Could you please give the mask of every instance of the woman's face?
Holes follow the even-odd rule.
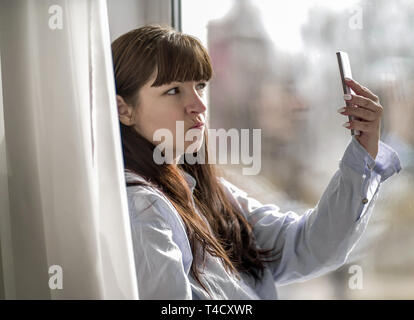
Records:
[[[204,125],[196,129],[191,129],[195,124],[200,122],[204,124],[206,120],[206,114],[205,87],[207,83],[204,81],[173,82],[159,87],[150,87],[155,80],[156,74],[155,72],[148,82],[140,89],[138,97],[138,105],[130,110],[132,116],[130,125],[134,126],[135,130],[155,145],[157,145],[165,140],[157,141],[159,139],[154,139],[154,133],[159,129],[163,129],[160,136],[164,136],[162,132],[170,132],[172,139],[172,145],[168,143],[168,148],[172,148],[175,161],[183,154],[191,144],[191,152],[197,151],[201,148],[203,141]],[[187,139],[191,137],[198,140],[185,141],[186,134],[188,134]]]

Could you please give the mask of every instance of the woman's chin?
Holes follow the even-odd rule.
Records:
[[[203,143],[202,139],[201,141],[199,141],[191,143],[191,142],[187,145],[185,149],[185,153],[194,153],[200,151],[202,147]]]

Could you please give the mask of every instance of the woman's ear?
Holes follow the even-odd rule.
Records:
[[[119,95],[117,95],[116,98],[117,102],[118,116],[121,123],[127,126],[130,126],[134,124],[133,119],[133,107],[126,103],[124,99]]]

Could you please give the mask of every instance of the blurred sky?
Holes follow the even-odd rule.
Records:
[[[282,48],[286,52],[300,52],[303,48],[300,31],[301,26],[307,21],[308,12],[311,7],[321,7],[335,11],[349,10],[350,16],[354,13],[353,9],[361,1],[357,0],[296,0],[284,1],[262,0],[249,1],[256,6],[262,15],[265,28],[270,37],[276,46]],[[184,32],[197,36],[206,44],[207,32],[206,25],[209,20],[222,18],[230,9],[234,1],[247,1],[245,0],[210,0],[206,6],[204,1],[186,0],[182,0],[182,17],[183,28]],[[202,10],[202,14],[193,14]]]

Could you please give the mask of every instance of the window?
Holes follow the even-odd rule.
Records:
[[[348,285],[349,274],[347,266],[327,276],[298,285],[308,288],[317,283],[319,290],[293,290],[295,286],[282,287],[281,296],[287,298],[301,298],[300,293],[304,292],[303,298],[410,298],[408,275],[414,266],[414,239],[410,231],[414,225],[412,214],[414,202],[410,196],[414,188],[414,131],[410,129],[414,119],[414,69],[412,40],[414,36],[414,5],[409,1],[318,1],[212,0],[207,3],[199,0],[182,0],[182,27],[184,32],[197,36],[208,48],[213,63],[214,73],[209,92],[209,128],[261,129],[261,174],[250,176],[243,175],[241,169],[244,165],[222,165],[231,180],[263,203],[276,203],[285,211],[292,210],[302,214],[305,209],[315,206],[335,171],[350,138],[350,132],[341,126],[348,119],[336,112],[344,103],[335,52],[341,50],[349,53],[354,78],[379,96],[384,109],[381,140],[389,144],[399,153],[403,170],[391,183],[384,184],[372,218],[366,233],[355,250],[354,263],[360,264],[373,281],[362,290],[351,290]],[[377,285],[380,278],[384,285],[381,290]]]

